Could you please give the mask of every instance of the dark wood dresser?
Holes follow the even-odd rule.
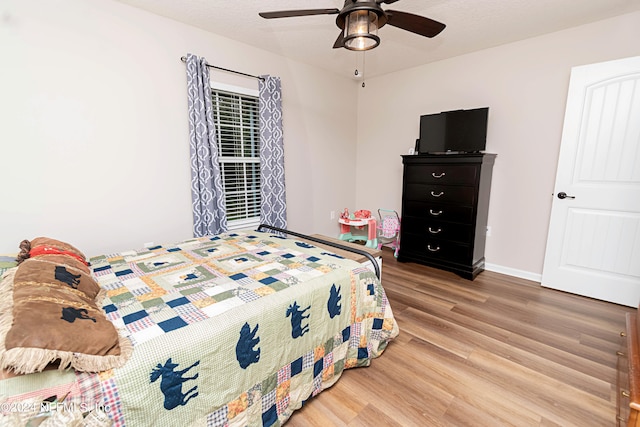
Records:
[[[626,330],[620,333],[621,339],[621,347],[618,352],[617,371],[617,426],[640,427],[640,329],[638,313],[635,311],[626,315]]]
[[[484,254],[490,189],[493,165],[497,155],[485,153],[469,154],[415,155],[402,156],[404,165],[400,248],[398,260],[415,262],[454,272],[465,278],[473,280],[484,268]]]

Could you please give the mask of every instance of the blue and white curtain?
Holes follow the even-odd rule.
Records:
[[[191,178],[193,221],[193,232],[195,237],[218,234],[227,230],[227,223],[225,203],[217,150],[216,138],[213,114],[209,74],[206,60],[188,53],[186,59],[188,102]]]
[[[284,163],[284,151],[282,123],[281,83],[280,78],[264,75],[259,82],[260,143],[261,203],[260,221],[262,223],[285,229],[287,225],[286,212],[286,201]]]

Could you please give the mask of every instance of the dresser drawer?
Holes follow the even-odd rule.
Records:
[[[626,336],[622,337],[625,340],[626,348],[620,350],[623,355],[619,355],[618,376],[618,415],[621,419],[624,426],[640,426],[640,412],[638,409],[640,406],[640,318],[637,313],[640,309],[640,307],[636,311],[626,313]],[[626,359],[627,364],[623,364]]]
[[[413,234],[424,236],[425,239],[434,238],[453,241],[468,244],[473,241],[473,230],[471,225],[458,224],[439,221],[427,220],[419,218],[405,216],[403,219],[403,226]]]
[[[406,165],[404,173],[405,183],[419,183],[448,185],[453,184],[472,185],[476,182],[479,170],[479,167],[475,165],[448,165],[427,164],[423,165]]]
[[[630,416],[629,382],[629,378],[628,373],[629,369],[628,350],[626,339],[626,331],[624,332],[620,332],[621,342],[620,349],[617,353],[617,366],[616,397],[617,427],[627,426],[627,422]]]
[[[405,254],[425,259],[441,259],[456,263],[468,263],[471,258],[471,246],[451,241],[427,238],[412,234],[402,234],[401,251]]]
[[[410,216],[425,219],[461,223],[468,224],[472,224],[473,220],[473,208],[469,206],[464,206],[440,204],[423,201],[409,200],[405,200],[403,207],[403,217]]]
[[[458,186],[436,185],[410,183],[405,185],[405,199],[409,200],[428,201],[438,203],[453,203],[465,206],[473,206],[475,203],[475,188],[467,186]]]

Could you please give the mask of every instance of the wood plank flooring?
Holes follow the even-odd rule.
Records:
[[[288,421],[287,426],[546,426],[616,426],[616,353],[620,345],[620,333],[625,327],[625,314],[630,308],[543,288],[537,283],[492,272],[484,271],[473,281],[464,280],[454,274],[411,263],[398,263],[391,251],[383,250],[383,283],[400,329],[400,335],[370,367],[347,370],[333,387],[312,399]]]

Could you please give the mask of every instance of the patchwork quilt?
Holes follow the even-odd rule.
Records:
[[[64,408],[79,408],[83,413],[99,407],[115,426],[177,425],[228,426],[280,426],[309,399],[335,383],[344,369],[369,365],[399,332],[383,288],[373,272],[357,263],[305,242],[255,231],[243,231],[187,240],[179,243],[91,258],[92,273],[107,294],[102,307],[108,318],[134,344],[131,359],[122,367],[94,374],[54,370],[0,380],[0,398],[2,413],[30,409],[36,414],[41,407],[32,408],[23,402],[38,402],[54,395]]]

